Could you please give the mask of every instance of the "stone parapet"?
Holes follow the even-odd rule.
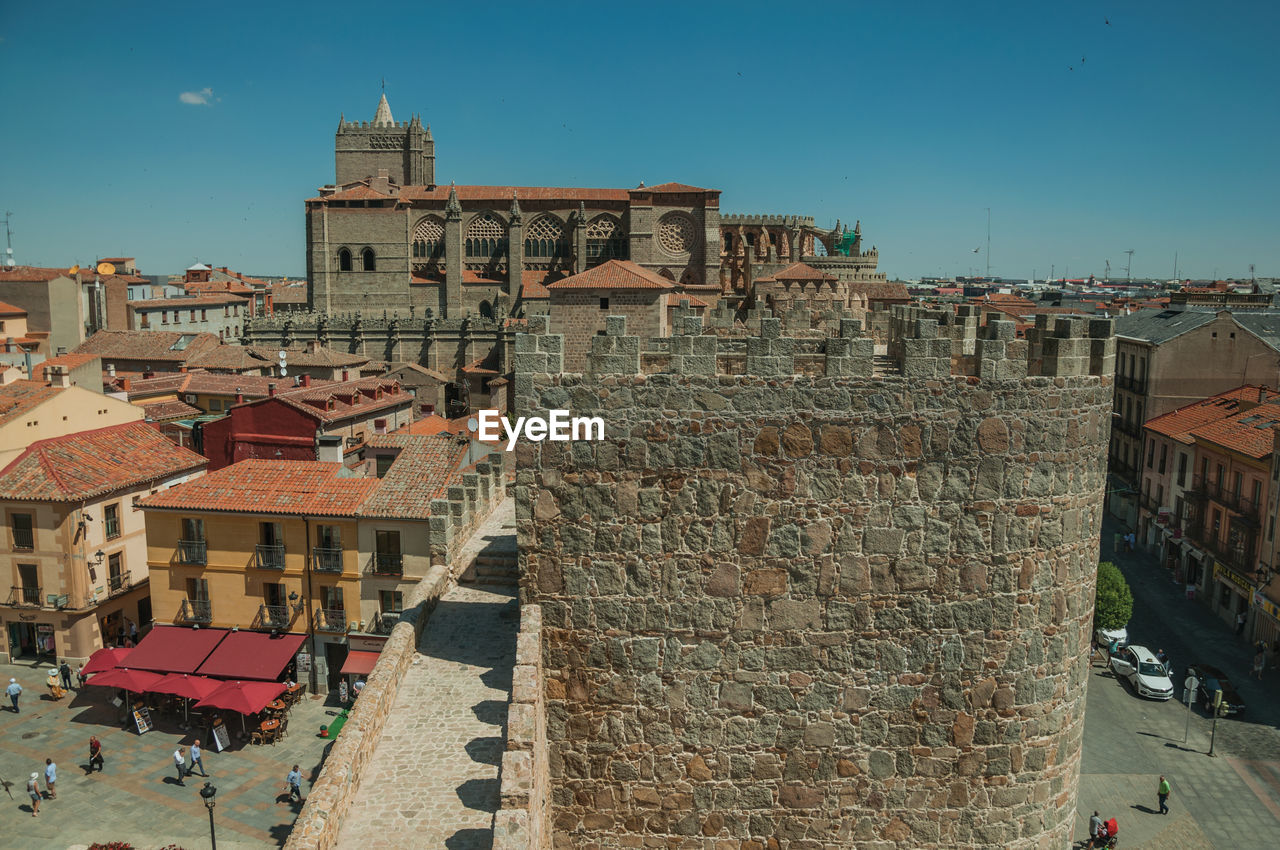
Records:
[[[538,605],[524,605],[521,609],[521,623],[517,638],[516,663],[513,673],[511,702],[508,707],[507,748],[502,760],[499,809],[494,818],[494,850],[542,850],[551,846],[550,815],[550,773],[546,732],[546,710],[541,638],[543,625],[541,609]]]

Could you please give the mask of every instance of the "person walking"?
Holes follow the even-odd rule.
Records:
[[[290,772],[287,774],[286,781],[290,796],[290,802],[302,802],[302,797],[300,788],[301,776],[299,765],[295,764]]]
[[[33,817],[38,816],[41,797],[41,793],[39,785],[39,772],[32,772],[29,780],[27,784],[27,790],[31,800]]]
[[[180,746],[173,752],[173,757],[177,773],[178,785],[185,785],[183,780],[187,772],[186,769],[185,748]]]
[[[89,744],[90,758],[89,766],[91,774],[96,764],[99,771],[104,771],[104,761],[102,755],[102,747],[100,741],[95,736],[91,736]]]
[[[20,684],[17,683],[15,678],[10,678],[9,683],[6,689],[6,693],[10,698],[12,705],[12,709],[15,714],[20,713],[19,706],[19,697],[23,690]]]
[[[59,670],[64,689],[69,690],[72,688],[72,672],[70,666],[64,658],[60,665]]]
[[[51,759],[47,758],[46,760],[45,777],[49,799],[56,799],[56,765]]]
[[[78,665],[76,673],[79,688],[83,688],[86,683],[86,675],[84,672],[85,665],[82,663]]]
[[[1169,782],[1162,774],[1159,778],[1158,790],[1158,794],[1160,813],[1166,816],[1169,812],[1168,799],[1171,790]]]
[[[1244,631],[1246,622],[1246,614],[1242,611],[1237,614],[1236,623],[1236,635],[1242,635]]]
[[[199,766],[201,777],[208,777],[202,762],[202,758],[201,741],[196,739],[190,749],[191,764],[188,771],[188,775],[194,774],[196,766]]]
[[[1090,848],[1098,846],[1098,842],[1103,826],[1103,822],[1098,811],[1095,811],[1089,821]]]
[[[1266,659],[1266,655],[1264,650],[1259,648],[1256,652],[1253,661],[1252,676],[1260,680],[1261,678]]]

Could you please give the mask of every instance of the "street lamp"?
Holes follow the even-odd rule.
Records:
[[[214,818],[213,814],[215,805],[214,798],[217,792],[216,788],[206,781],[199,792],[209,812],[210,827],[212,850],[216,850],[216,837],[214,829]]]

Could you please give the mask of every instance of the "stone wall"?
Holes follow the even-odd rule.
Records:
[[[871,378],[870,343],[850,322],[815,355],[826,364],[811,375],[796,375],[800,341],[779,336],[778,319],[761,318],[761,337],[747,338],[741,374],[718,373],[723,351],[743,341],[704,336],[674,337],[668,373],[638,375],[642,341],[624,335],[620,318],[594,343],[587,376],[557,373],[555,337],[516,338],[539,374],[516,373],[518,412],[560,407],[606,418],[608,439],[600,443],[524,443],[516,449],[522,602],[541,604],[555,847],[777,848],[1066,847],[1075,813],[1114,357],[1110,323],[1056,322],[1034,364],[1007,322],[990,327],[966,362],[932,317],[898,316],[894,375]]]
[[[542,850],[550,847],[550,778],[546,732],[545,689],[541,646],[542,621],[541,608],[535,604],[521,607],[521,624],[517,640],[516,663],[513,674],[512,695],[508,710],[506,751],[501,765],[500,808],[494,819],[494,850]]]

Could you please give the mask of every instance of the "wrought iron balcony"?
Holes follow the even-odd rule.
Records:
[[[183,601],[182,618],[185,622],[196,623],[211,623],[212,617],[211,600],[192,600],[188,599]]]
[[[386,635],[390,635],[396,624],[400,621],[401,612],[381,612],[376,614],[370,629],[370,634]]]
[[[21,586],[12,586],[8,604],[11,605],[22,606],[41,607],[43,603],[43,598],[41,594],[41,587],[28,585]]]
[[[205,565],[207,561],[207,542],[203,540],[178,540],[177,562],[181,564],[194,565]]]
[[[322,609],[318,612],[319,616],[316,628],[323,631],[338,632],[345,632],[347,624],[345,611],[340,609]]]
[[[284,546],[279,544],[257,544],[255,550],[255,564],[257,568],[281,570],[285,568],[285,553]]]
[[[1245,497],[1235,490],[1224,487],[1219,481],[1203,481],[1199,475],[1193,477],[1193,492],[1201,499],[1210,499],[1222,505],[1250,525],[1256,528],[1260,525],[1261,514],[1260,507],[1253,499]]]
[[[264,604],[260,606],[258,621],[261,628],[282,629],[287,629],[290,622],[290,614],[288,606],[273,606]]]
[[[108,576],[108,595],[110,596],[125,592],[131,585],[131,579],[130,575],[126,573],[116,574]]]
[[[366,574],[376,576],[403,577],[403,556],[399,553],[373,553],[370,557],[366,570]]]
[[[338,548],[313,547],[313,567],[317,572],[338,573],[343,572],[343,550]]]

